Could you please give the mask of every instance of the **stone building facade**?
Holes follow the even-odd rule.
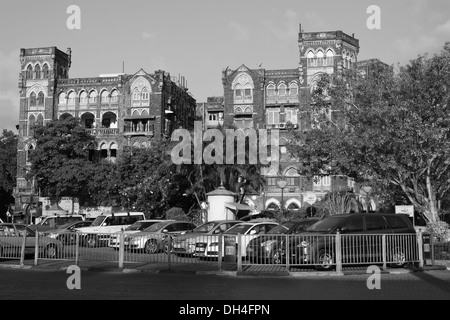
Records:
[[[28,152],[36,147],[32,127],[36,124],[45,125],[46,122],[71,116],[80,118],[82,126],[96,138],[95,143],[90,146],[90,157],[97,156],[115,161],[126,147],[150,148],[153,142],[164,137],[170,137],[172,131],[178,128],[193,130],[195,117],[196,102],[185,86],[183,79],[175,79],[162,69],[150,74],[141,69],[136,74],[113,74],[90,78],[69,78],[72,56],[71,48],[64,52],[54,47],[41,48],[21,49],[20,54],[21,69],[19,82],[20,98],[20,116],[17,170],[17,187],[15,191],[16,207],[23,207],[23,197],[35,193],[33,181],[26,180],[26,174],[31,165],[28,160]]]

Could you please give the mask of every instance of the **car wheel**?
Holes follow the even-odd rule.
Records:
[[[273,252],[272,256],[271,261],[273,264],[282,264],[283,262],[283,258],[282,251],[278,249],[277,249]]]
[[[403,250],[399,248],[396,248],[392,253],[391,255],[392,259],[393,262],[391,263],[390,264],[391,267],[396,268],[400,268],[405,266],[406,262],[406,256]]]
[[[91,248],[93,248],[97,246],[98,242],[98,240],[96,236],[89,236],[86,242],[87,246]]]
[[[56,246],[51,244],[49,246],[48,244],[45,248],[44,254],[46,258],[56,258],[58,251]]]
[[[327,251],[323,249],[319,251],[318,258],[319,265],[316,266],[316,269],[322,271],[328,271],[334,268],[334,262],[333,264],[334,256],[332,251]]]
[[[158,245],[156,240],[152,239],[147,241],[145,247],[145,252],[148,254],[154,254],[158,252]]]

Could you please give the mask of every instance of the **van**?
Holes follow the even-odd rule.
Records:
[[[145,219],[145,214],[142,212],[118,212],[116,213],[109,213],[98,216],[89,227],[78,228],[75,230],[81,234],[81,244],[90,247],[95,247],[108,244],[111,235],[127,228],[136,222]]]
[[[53,215],[49,216],[41,217],[41,221],[37,224],[28,226],[33,230],[39,232],[44,232],[51,231],[60,227],[67,224],[77,222],[84,221],[84,216],[80,215]]]
[[[333,268],[335,263],[335,236],[338,232],[341,236],[342,263],[380,261],[383,251],[382,238],[385,234],[386,248],[386,256],[391,267],[402,267],[409,261],[414,250],[413,246],[416,242],[416,231],[408,216],[403,214],[379,213],[366,213],[364,214],[345,214],[329,216],[311,225],[296,239],[290,243],[290,253],[292,264],[303,263],[316,264],[316,270],[329,270]]]

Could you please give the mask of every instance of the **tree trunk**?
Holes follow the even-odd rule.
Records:
[[[438,222],[439,220],[438,210],[437,205],[436,195],[431,184],[431,180],[430,175],[427,175],[426,180],[427,189],[428,193],[429,207],[429,218],[430,222]]]

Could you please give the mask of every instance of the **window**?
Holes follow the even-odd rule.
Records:
[[[289,90],[289,95],[292,96],[298,96],[298,85],[296,83],[292,83],[291,85],[290,83]]]
[[[392,230],[393,229],[397,229],[408,228],[408,226],[401,218],[394,215],[390,216],[386,216],[386,218]]]
[[[30,107],[32,107],[36,106],[37,101],[35,92],[32,92],[30,96]]]
[[[36,121],[36,125],[41,126],[43,126],[44,120],[42,114],[39,114]]]
[[[26,78],[29,79],[33,79],[33,69],[31,65],[30,64],[27,68],[26,73]]]
[[[281,96],[285,96],[286,94],[286,85],[284,84],[280,84],[278,87],[278,95]]]
[[[389,228],[388,227],[385,220],[384,220],[383,216],[366,216],[366,229],[367,231],[376,230],[386,230]]]
[[[246,129],[253,128],[253,120],[252,118],[248,118],[244,117],[245,118],[235,118],[234,123],[237,129]]]
[[[68,105],[71,106],[75,106],[76,102],[76,93],[73,91],[69,94],[68,99]]]
[[[331,183],[330,176],[324,176],[323,178],[322,176],[322,180],[323,186],[330,186]]]
[[[334,55],[332,50],[327,50],[326,57],[326,62],[327,66],[333,66],[334,64]]]
[[[315,57],[313,51],[310,50],[307,54],[307,67],[314,67],[315,65]]]
[[[89,104],[96,104],[97,102],[98,95],[96,91],[91,91],[89,95]]]
[[[142,98],[141,97],[140,93],[138,89],[135,89],[133,92],[133,101],[138,101]]]
[[[237,85],[235,89],[235,96],[236,98],[240,98],[240,100],[243,96],[243,91],[241,86],[239,85]]]
[[[39,92],[38,97],[38,98],[37,102],[38,106],[44,106],[45,99],[44,94],[43,92]]]
[[[43,67],[43,78],[46,79],[49,77],[49,68],[47,64],[44,64]]]
[[[109,95],[108,91],[105,90],[101,92],[101,103],[104,104],[109,104]]]
[[[348,218],[344,223],[342,223],[340,227],[342,231],[342,233],[351,232],[355,233],[362,232],[363,230],[363,217],[361,214],[360,216],[356,216]]]
[[[251,98],[252,94],[252,89],[250,84],[246,84],[244,90],[244,96],[247,98]]]
[[[297,124],[298,122],[297,114],[297,110],[295,109],[285,109],[286,119],[286,123],[289,122],[293,124]]]
[[[271,85],[268,85],[267,90],[267,96],[272,97],[275,95],[275,86],[273,84],[269,84]]]
[[[80,95],[80,105],[84,105],[83,106],[87,105],[88,101],[88,97],[86,92],[84,90]]]
[[[60,94],[59,97],[59,104],[62,105],[66,105],[67,101],[66,100],[66,95],[64,92]]]
[[[149,92],[147,88],[143,88],[142,93],[142,100],[147,101],[149,100]]]
[[[34,115],[30,115],[29,120],[29,136],[32,136],[34,132],[33,128],[35,125],[35,117]],[[29,146],[32,147],[32,145]]]
[[[36,65],[35,70],[35,78],[37,79],[41,79],[41,69],[40,65]]]
[[[280,122],[280,110],[278,109],[271,109],[267,111],[267,124],[279,124]]]
[[[113,103],[118,103],[118,92],[117,90],[113,90],[111,94],[110,102]]]
[[[317,65],[319,66],[323,66],[324,64],[324,56],[323,51],[319,50],[317,53]]]

